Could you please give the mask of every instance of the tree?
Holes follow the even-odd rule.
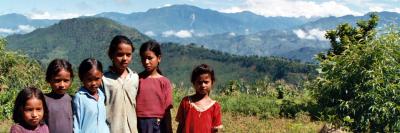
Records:
[[[319,69],[319,75],[313,82],[311,87],[322,111],[322,118],[330,118],[331,121],[340,126],[347,126],[352,130],[358,132],[399,132],[400,130],[400,36],[399,29],[387,29],[387,31],[383,31],[381,35],[377,36],[375,28],[379,17],[372,13],[370,20],[357,22],[358,27],[352,27],[347,24],[339,25],[336,30],[327,31],[326,37],[330,40],[332,47],[326,55],[321,54],[317,57],[320,62]]]

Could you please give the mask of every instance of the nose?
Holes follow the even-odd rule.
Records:
[[[33,118],[37,118],[38,116],[38,114],[39,112],[35,110],[31,113],[31,117]]]
[[[60,88],[64,88],[66,84],[65,81],[61,81],[60,86]]]
[[[123,57],[122,55],[122,60],[126,60],[127,58],[127,56],[125,54]]]

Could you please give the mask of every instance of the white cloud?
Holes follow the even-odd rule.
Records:
[[[169,7],[173,5],[174,4],[165,4],[159,7],[156,8],[158,8]]]
[[[301,29],[295,29],[297,30],[293,30],[293,31],[297,36],[298,37],[302,39],[317,40],[322,40],[322,41],[326,40],[325,35],[326,31],[325,31],[318,29],[313,29],[306,31],[305,31]]]
[[[189,31],[185,30],[181,30],[179,31],[174,35],[180,38],[187,38],[192,37],[192,33]]]
[[[28,25],[18,25],[18,28],[17,29],[1,28],[0,29],[0,33],[8,34],[21,33],[27,33],[31,32],[36,29],[35,27]]]
[[[231,13],[235,13],[244,11],[245,10],[239,7],[235,6],[233,7],[232,7],[225,9],[220,10],[220,12]]]
[[[0,33],[10,34],[15,33],[15,31],[11,29],[4,28],[0,28]]]
[[[235,36],[237,35],[233,32],[231,32],[230,31],[229,36]]]
[[[168,37],[173,36],[181,38],[188,38],[193,36],[194,31],[192,30],[181,30],[176,32],[173,30],[168,30],[170,31],[166,31],[162,33],[163,38],[164,37]]]
[[[378,6],[373,6],[369,8],[370,11],[379,12],[384,11],[384,9],[382,7]]]
[[[392,9],[388,10],[388,11],[400,13],[400,8],[396,8]]]
[[[308,18],[313,17],[341,16],[350,14],[357,15],[362,15],[362,14],[352,10],[345,5],[334,1],[327,1],[318,3],[313,1],[299,0],[294,1],[292,0],[278,0],[280,1],[274,0],[246,0],[245,5],[238,7],[233,7],[226,9],[219,10],[222,12],[238,12],[247,10],[264,16],[278,16],[295,17],[299,17],[303,16]]]
[[[32,19],[65,19],[74,18],[82,16],[91,16],[95,14],[87,14],[71,13],[51,13],[49,12],[36,9],[34,9],[30,12],[25,15]]]
[[[144,33],[148,36],[156,36],[156,34],[152,31],[147,31]]]
[[[31,32],[36,29],[35,27],[28,25],[19,25],[17,31],[18,31],[22,33],[27,33]]]
[[[164,31],[162,34],[163,37],[169,37],[174,35],[175,33],[175,31],[171,30],[167,31]]]

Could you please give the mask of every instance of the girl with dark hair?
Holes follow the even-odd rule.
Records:
[[[221,108],[220,104],[209,97],[212,88],[215,80],[214,70],[210,66],[205,64],[201,64],[194,69],[191,77],[191,81],[195,90],[195,94],[193,95],[184,97],[181,102],[178,111],[176,118],[176,121],[179,122],[177,133],[214,133],[220,131],[222,127],[221,115]]]
[[[45,95],[47,105],[49,109],[49,115],[47,120],[46,118],[46,122],[49,127],[50,132],[55,133],[73,133],[73,125],[72,104],[71,106],[72,99],[70,95],[66,93],[71,85],[73,79],[73,75],[72,66],[69,62],[63,59],[55,59],[51,62],[47,68],[46,75],[46,81],[50,84],[52,91]]]
[[[46,119],[48,114],[48,108],[47,108],[44,95],[41,90],[33,87],[29,87],[22,90],[18,93],[15,103],[13,113],[13,119],[16,124],[13,125],[10,130],[10,133],[23,133],[27,132],[44,133],[49,133],[49,131],[48,126],[44,123],[44,119]]]
[[[139,132],[144,133],[157,133],[172,132],[171,119],[170,109],[172,108],[172,89],[170,81],[167,77],[163,76],[159,68],[159,64],[161,61],[161,51],[159,43],[152,41],[144,42],[140,48],[141,62],[145,70],[139,74],[139,89],[138,94],[136,98],[137,104],[136,110],[138,118],[138,126]]]
[[[110,66],[108,71],[104,73],[103,80],[103,85],[101,89],[105,92],[106,100],[105,104],[107,111],[107,122],[109,125],[111,133],[134,133],[138,132],[137,129],[136,102],[136,96],[139,83],[138,73],[132,70],[128,66],[132,61],[133,51],[134,53],[135,48],[130,40],[126,36],[118,35],[112,39],[109,47],[108,54],[109,57],[112,62],[112,66]]]
[[[74,133],[109,133],[109,128],[106,123],[106,111],[104,103],[105,99],[104,93],[99,89],[102,83],[102,79],[103,73],[102,66],[101,62],[97,61],[97,59],[89,58],[82,61],[79,67],[79,77],[83,85],[75,95],[73,101],[74,130]]]

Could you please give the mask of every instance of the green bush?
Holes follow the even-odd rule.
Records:
[[[14,52],[8,51],[5,50],[6,41],[4,39],[0,39],[0,106],[0,120],[9,119],[11,118],[14,101],[17,94],[21,89],[30,86],[34,86],[43,90],[47,90],[46,85],[44,79],[44,74],[40,65],[37,61],[31,59],[26,56],[18,54]]]
[[[319,56],[320,63],[319,70],[319,75],[311,87],[314,91],[314,96],[318,99],[318,103],[321,107],[322,111],[322,117],[328,119],[340,126],[347,126],[354,131],[359,132],[400,132],[400,38],[399,29],[385,31],[379,36],[375,36],[375,31],[374,29],[377,24],[378,17],[372,14],[370,21],[359,21],[358,27],[354,28],[347,25],[341,25],[335,30],[328,32],[327,37],[331,40],[332,46],[332,50],[325,56]]]

